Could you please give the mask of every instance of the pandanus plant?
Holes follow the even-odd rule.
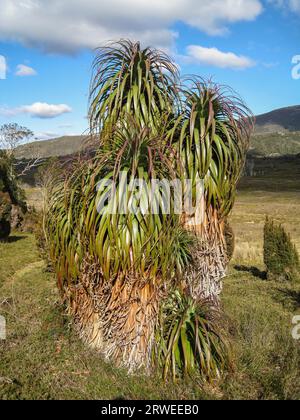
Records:
[[[200,201],[195,202],[195,214],[184,215],[184,226],[195,233],[198,239],[194,254],[194,263],[187,272],[188,282],[193,297],[213,300],[217,304],[222,287],[221,279],[225,276],[230,254],[226,237],[231,234],[227,218],[233,208],[237,184],[244,166],[253,124],[250,111],[242,101],[228,88],[216,85],[197,78],[187,80],[189,89],[184,91],[185,102],[178,148],[180,161],[183,166],[184,179],[191,179],[194,191],[200,179],[203,183],[203,194]],[[193,198],[197,196],[193,190]]]
[[[132,371],[142,367],[150,369],[162,307],[174,289],[192,298],[197,306],[201,297],[217,297],[214,288],[221,275],[217,258],[222,258],[226,248],[224,244],[224,224],[233,204],[235,186],[242,167],[249,134],[243,104],[229,100],[214,86],[201,82],[183,89],[177,68],[165,54],[150,48],[142,49],[139,43],[121,41],[116,44],[100,49],[95,60],[90,102],[90,128],[97,145],[93,158],[78,161],[65,180],[58,176],[51,184],[45,226],[51,259],[56,271],[59,289],[83,339],[115,363]],[[194,180],[204,178],[205,194],[195,208],[201,208],[205,216],[200,225],[196,221],[195,216],[179,215],[174,211],[174,197],[170,197],[169,211],[166,211],[164,200],[157,200],[149,197],[147,188],[136,190],[136,179],[148,188],[153,180],[167,180],[187,178]],[[221,268],[225,270],[226,260],[225,256]],[[202,351],[199,345],[195,358]],[[191,299],[182,299],[187,302],[191,307]],[[205,287],[214,291],[203,292]],[[206,253],[202,262],[203,248]],[[211,345],[205,345],[207,352]]]
[[[169,121],[173,114],[178,115],[179,97],[178,85],[179,81],[179,74],[177,68],[166,54],[152,48],[141,49],[140,43],[134,43],[123,40],[118,43],[100,49],[94,63],[94,69],[90,91],[90,121],[92,132],[102,132],[115,126],[119,121],[124,120],[124,115],[129,115],[141,125],[150,128],[153,134],[165,135],[160,126],[162,115],[169,115]],[[169,130],[173,126],[170,120]]]
[[[148,128],[139,128],[132,122],[132,126],[119,128],[113,132],[109,150],[106,141],[92,160],[78,167],[65,183],[52,191],[47,229],[50,236],[50,249],[51,257],[55,262],[59,288],[64,296],[83,339],[91,345],[130,370],[143,366],[150,367],[151,353],[154,342],[155,328],[161,299],[176,276],[182,275],[190,257],[189,244],[189,236],[181,226],[179,216],[166,214],[158,199],[155,214],[149,211],[150,204],[145,188],[139,195],[134,188],[134,182],[137,178],[147,185],[158,176],[170,180],[173,170],[165,150],[164,139],[152,135]],[[108,200],[111,195],[113,187],[115,201]]]

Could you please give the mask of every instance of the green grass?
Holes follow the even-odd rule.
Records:
[[[293,340],[291,335],[292,327],[292,318],[295,311],[299,313],[300,303],[296,296],[299,296],[300,288],[280,285],[262,280],[259,274],[253,275],[246,272],[233,272],[226,283],[224,295],[224,303],[226,311],[233,323],[232,327],[234,334],[234,352],[236,360],[235,372],[225,383],[222,387],[225,397],[231,399],[278,399],[282,400],[291,399],[296,400],[300,399],[300,343]]]
[[[16,234],[10,236],[9,240],[5,243],[0,241],[0,287],[8,279],[17,271],[22,269],[27,265],[31,264],[37,261],[38,257],[32,237],[25,235]],[[1,294],[0,296],[0,302],[1,300]]]
[[[38,256],[32,235],[19,235],[6,244],[0,244],[0,314],[7,318],[8,339],[0,344],[0,399],[220,399],[300,399],[300,343],[292,339],[292,317],[300,313],[300,287],[265,281],[262,257],[262,231],[265,214],[269,214],[282,221],[300,250],[300,196],[295,192],[269,193],[265,191],[259,193],[241,192],[231,220],[237,235],[237,247],[224,288],[223,302],[231,330],[235,368],[219,385],[203,389],[196,383],[163,384],[158,377],[129,376],[124,372],[104,362],[98,354],[84,347],[73,331],[68,318],[63,312],[53,276],[44,271],[44,264]]]
[[[53,276],[43,270],[44,264],[37,255],[33,236],[27,235],[22,240],[9,244],[1,244],[0,253],[0,266],[12,266],[15,262],[15,272],[10,271],[2,283],[0,290],[0,314],[6,317],[7,321],[8,336],[5,342],[0,342],[0,399],[138,399],[142,398],[149,399],[201,398],[206,395],[199,387],[189,386],[183,383],[176,386],[164,385],[158,378],[128,377],[126,373],[104,362],[99,355],[85,348],[78,339],[70,327],[68,318],[64,313],[61,305]]]

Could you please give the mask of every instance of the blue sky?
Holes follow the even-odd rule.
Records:
[[[25,125],[34,131],[37,137],[42,139],[67,134],[81,134],[88,126],[86,118],[93,49],[107,40],[129,37],[166,49],[179,64],[183,74],[198,74],[205,77],[212,77],[216,82],[229,85],[241,95],[256,115],[280,107],[300,104],[300,80],[292,77],[292,58],[300,54],[300,0],[153,0],[149,3],[145,0],[46,0],[2,0],[0,20],[0,56],[4,57],[7,68],[5,79],[1,79],[1,60],[0,65],[0,124],[13,121]]]

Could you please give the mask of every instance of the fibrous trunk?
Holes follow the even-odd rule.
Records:
[[[199,212],[193,217],[186,217],[184,221],[185,228],[196,235],[196,243],[193,252],[193,260],[187,271],[185,276],[187,285],[190,291],[191,296],[196,300],[207,300],[218,306],[219,305],[220,297],[223,287],[223,280],[226,276],[227,268],[229,260],[228,255],[225,234],[225,223],[219,220],[218,216],[216,211],[210,208],[204,213],[202,218],[199,218]]]
[[[83,341],[93,348],[102,353],[107,360],[115,362],[117,366],[126,368],[130,373],[142,368],[149,372],[151,367],[151,358],[155,335],[155,327],[157,323],[160,299],[162,294],[162,288],[149,278],[140,278],[133,273],[122,278],[117,278],[112,282],[106,282],[101,273],[100,265],[86,261],[82,268],[82,277],[78,285],[69,290],[69,297],[68,301],[71,314],[75,320],[76,327]]]

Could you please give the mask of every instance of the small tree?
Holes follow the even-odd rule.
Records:
[[[15,123],[10,123],[12,124],[7,124],[3,125],[0,129],[0,147],[6,151],[8,157],[12,157],[17,147],[21,145],[23,142],[28,140],[33,137],[33,132],[27,128],[19,125]]]
[[[34,143],[28,144],[27,143],[33,138],[34,134],[31,130],[26,127],[19,125],[15,123],[9,123],[11,124],[6,124],[0,127],[0,148],[6,155],[6,159],[11,162],[11,167],[14,167],[19,177],[24,176],[34,168],[38,166],[46,160],[41,158],[40,153]],[[26,152],[27,158],[25,159],[21,159],[17,157],[17,149],[23,144],[27,144],[27,148]]]
[[[9,236],[11,228],[11,222],[12,210],[13,206],[18,207],[22,212],[26,212],[26,205],[23,192],[18,183],[17,177],[12,164],[12,160],[8,158],[6,152],[0,150],[0,239],[5,239]]]
[[[285,281],[291,281],[298,277],[299,273],[299,256],[295,246],[292,242],[290,237],[286,232],[283,226],[277,224],[272,220],[267,217],[264,230],[264,260],[267,270],[268,278],[272,280]]]

